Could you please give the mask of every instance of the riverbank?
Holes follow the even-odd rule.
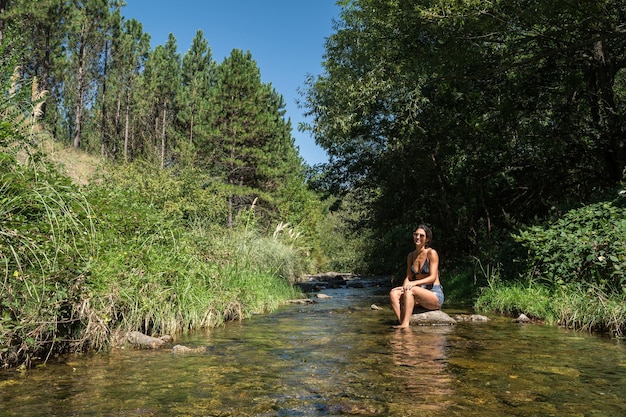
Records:
[[[626,333],[626,296],[610,295],[598,288],[585,288],[580,285],[565,285],[554,289],[535,283],[531,284],[511,283],[498,283],[484,290],[475,303],[475,310],[483,312],[490,312],[513,317],[523,313],[532,319],[541,321],[551,325],[559,326],[580,331],[602,333],[618,338],[623,338]]]

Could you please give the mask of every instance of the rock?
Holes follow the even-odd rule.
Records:
[[[490,320],[488,317],[481,315],[474,314],[470,315],[466,315],[462,314],[463,315],[457,315],[454,317],[457,322],[486,322]]]
[[[179,354],[200,353],[205,353],[207,348],[203,347],[192,348],[181,345],[175,345],[172,349],[172,353],[175,354]]]
[[[524,314],[523,313],[514,321],[517,323],[530,323],[531,321],[531,319]]]
[[[172,336],[170,335],[163,335],[158,338],[162,340],[166,343],[171,344],[173,341],[174,340]]]
[[[312,282],[306,282],[296,283],[295,285],[299,286],[301,290],[305,293],[317,292],[323,290],[321,289],[326,288],[326,283],[318,282],[319,281],[316,281]]]
[[[320,293],[316,295],[318,297],[316,298],[325,299],[332,298],[332,297],[326,294]]]
[[[316,302],[315,300],[306,298],[307,299],[296,299],[288,300],[287,303],[292,304],[315,304]]]
[[[346,286],[347,283],[343,276],[339,275],[336,276],[327,280],[327,284],[328,288],[339,288],[345,286]]]
[[[456,321],[451,317],[447,314],[440,310],[436,310],[432,311],[428,311],[416,313],[411,316],[410,324],[415,325],[420,325],[424,326],[429,325],[455,325]]]
[[[155,349],[163,347],[167,343],[159,338],[149,336],[137,331],[132,331],[127,334],[126,338],[127,342],[137,347],[142,348],[146,348]]]
[[[372,310],[381,310],[383,309],[375,304],[372,304],[370,308]]]

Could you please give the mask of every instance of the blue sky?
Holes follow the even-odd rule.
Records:
[[[310,135],[297,130],[298,122],[307,121],[302,114],[304,110],[297,107],[298,88],[303,88],[306,74],[321,75],[325,39],[332,34],[332,20],[337,19],[340,10],[333,0],[126,0],[127,5],[121,11],[126,19],[134,18],[143,24],[144,31],[150,34],[152,48],[165,43],[170,32],[176,37],[179,53],[183,54],[188,50],[197,31],[201,29],[211,48],[213,59],[220,63],[235,49],[250,51],[260,70],[263,83],[270,83],[284,98],[286,105],[286,117],[291,119],[296,146],[304,160],[310,165],[328,161],[325,151],[316,145]]]

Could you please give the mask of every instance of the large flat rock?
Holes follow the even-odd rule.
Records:
[[[455,325],[457,321],[444,312],[440,310],[436,310],[432,311],[427,311],[416,313],[411,316],[410,325],[420,325],[424,326],[433,325]]]

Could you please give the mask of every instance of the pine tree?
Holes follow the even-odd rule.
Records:
[[[148,34],[144,33],[141,23],[133,18],[116,25],[112,35],[109,68],[107,72],[107,83],[109,92],[105,101],[110,109],[108,116],[104,117],[104,134],[110,138],[104,153],[114,157],[121,151],[124,160],[128,160],[133,156],[128,153],[132,147],[131,136],[133,129],[133,115],[140,112],[133,103],[136,96],[135,92],[141,72],[148,55],[150,44],[150,38]]]
[[[159,157],[161,168],[165,166],[166,155],[175,145],[177,135],[173,123],[176,112],[176,103],[173,98],[177,96],[180,86],[181,60],[177,48],[175,37],[171,33],[165,45],[158,45],[149,56],[144,73],[145,103],[151,103],[151,112],[150,117],[152,142],[155,148],[159,150]]]
[[[65,63],[62,48],[67,42],[67,27],[70,10],[70,6],[65,0],[40,0],[36,2],[29,0],[2,0],[0,4],[0,23],[2,30],[1,38],[10,38],[15,50],[23,51],[26,58],[22,63],[21,68],[24,78],[37,79],[40,89],[47,92],[46,97],[46,102],[42,108],[42,118],[46,120],[51,129],[52,133],[56,135],[60,113],[62,92],[63,70]]]
[[[86,0],[74,2],[74,6],[71,10],[67,47],[69,51],[68,55],[67,78],[69,82],[67,86],[71,86],[71,93],[65,87],[64,92],[72,101],[65,106],[72,109],[71,117],[72,135],[74,147],[80,148],[83,137],[83,126],[87,110],[93,107],[99,82],[103,70],[101,66],[103,56],[105,28],[109,20],[110,13],[108,0]]]
[[[182,87],[178,98],[179,104],[178,120],[181,130],[185,132],[190,145],[198,147],[199,145],[206,144],[208,132],[209,93],[215,81],[216,62],[212,59],[212,53],[202,31],[198,30],[190,48],[183,58],[182,65]]]
[[[281,196],[296,195],[292,187],[304,187],[304,176],[302,172],[302,162],[297,154],[291,134],[291,123],[284,119],[285,111],[284,99],[270,86],[262,83],[259,70],[250,53],[235,49],[218,67],[217,83],[213,91],[211,107],[212,127],[210,142],[212,169],[215,174],[221,176],[230,188],[228,227],[232,226],[235,213],[255,200],[263,207],[267,222],[280,215]]]

